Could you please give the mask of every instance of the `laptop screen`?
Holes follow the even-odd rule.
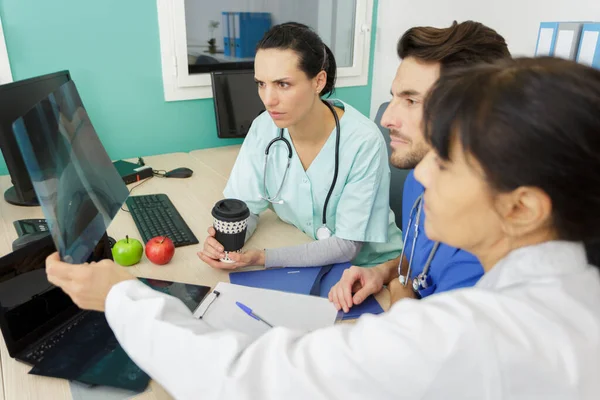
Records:
[[[19,352],[77,314],[80,310],[62,290],[50,283],[47,279],[45,268],[45,260],[47,256],[56,251],[52,239],[49,235],[0,258],[0,327],[10,354],[13,358]],[[90,257],[90,261],[98,261],[109,256],[110,248],[106,236],[104,236]]]
[[[75,264],[85,262],[129,194],[128,189],[113,164],[93,127],[73,81],[69,81],[40,102],[24,116],[15,121],[13,128],[18,144],[54,241],[62,259]]]

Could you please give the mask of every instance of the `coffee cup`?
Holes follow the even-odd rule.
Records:
[[[247,223],[250,212],[245,202],[237,199],[222,199],[215,204],[211,213],[213,217],[213,226],[216,232],[215,238],[224,248],[225,257],[220,260],[229,264],[234,262],[227,256],[232,252],[239,252],[242,248],[245,242],[245,238],[247,229]]]

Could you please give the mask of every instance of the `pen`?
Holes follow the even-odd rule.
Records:
[[[255,313],[247,306],[241,303],[236,301],[236,305],[249,316],[259,321],[261,321],[270,327],[273,328],[273,326]]]

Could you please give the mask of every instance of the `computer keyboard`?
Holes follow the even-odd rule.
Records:
[[[47,353],[62,340],[64,336],[83,321],[89,314],[89,312],[85,312],[70,322],[63,328],[23,356],[24,361],[28,362],[34,365],[36,365],[42,361]]]
[[[152,238],[158,236],[166,236],[173,241],[175,247],[190,245],[199,243],[199,242],[166,194],[154,194],[152,195],[145,195],[131,196],[126,200],[126,204],[142,237],[143,241],[146,243]]]

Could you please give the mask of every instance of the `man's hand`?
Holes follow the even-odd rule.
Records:
[[[352,306],[360,304],[370,295],[377,293],[383,288],[384,278],[380,270],[376,268],[369,268],[353,266],[343,272],[342,277],[338,283],[332,287],[329,293],[329,300],[334,303],[337,310],[343,309],[346,314]]]
[[[412,288],[412,280],[409,280],[406,286],[402,285],[397,278],[389,282],[388,287],[391,296],[390,301],[390,306],[396,302],[402,299],[407,298],[417,298]]]

